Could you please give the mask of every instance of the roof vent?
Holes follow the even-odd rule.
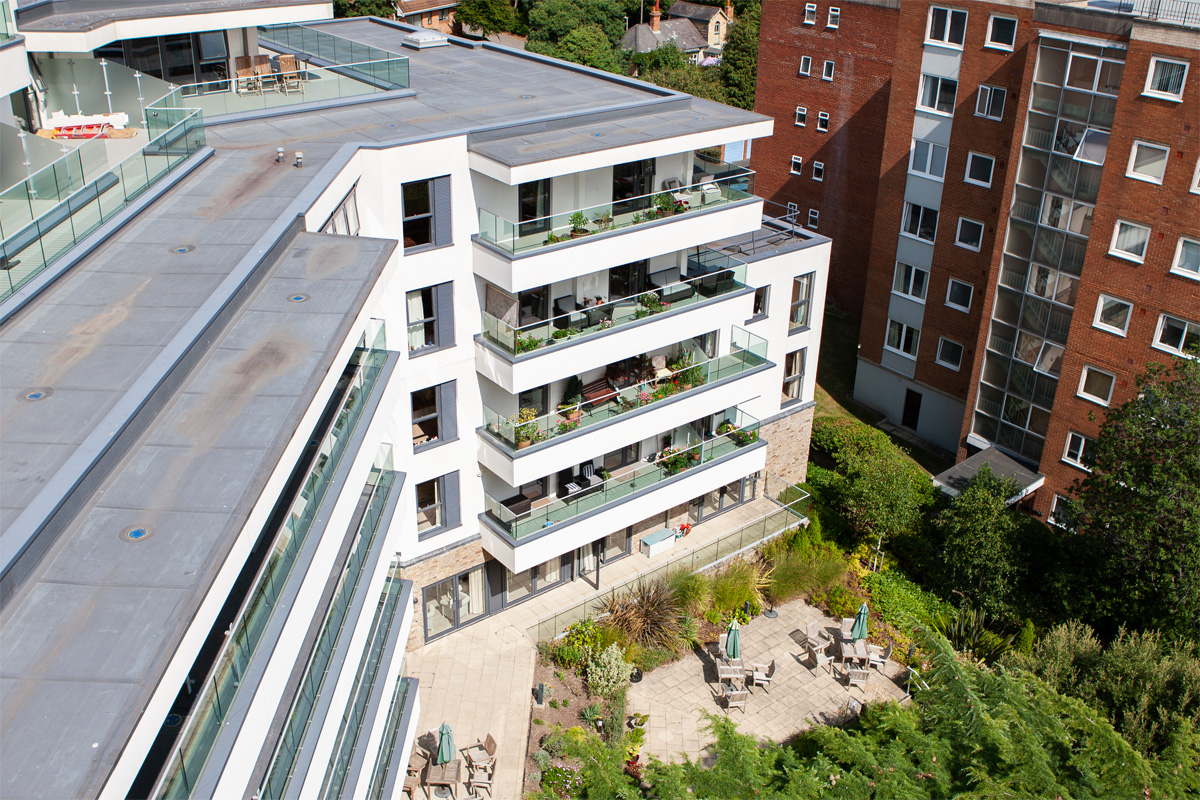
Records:
[[[448,36],[434,30],[420,28],[409,33],[405,34],[402,41],[405,46],[419,50],[449,45]]]

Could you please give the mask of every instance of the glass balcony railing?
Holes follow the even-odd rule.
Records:
[[[259,41],[268,45],[277,45],[316,58],[339,65],[401,58],[400,54],[339,36],[301,24],[281,24],[269,26],[258,26],[257,31]]]
[[[234,623],[208,680],[190,714],[188,727],[172,758],[157,796],[160,800],[191,797],[249,666],[263,640],[264,634],[324,498],[330,483],[386,361],[387,353],[382,350],[382,334],[374,346],[362,346],[356,351],[357,367],[336,419],[321,443],[313,464],[251,592]]]
[[[625,229],[676,216],[684,216],[698,211],[753,198],[753,171],[722,164],[709,164],[714,169],[728,169],[728,174],[685,185],[677,189],[608,202],[569,212],[518,222],[511,221],[484,209],[479,210],[480,238],[510,253],[525,253],[555,244],[591,235]],[[681,183],[692,180],[692,176],[681,178]]]
[[[492,521],[517,540],[558,524],[569,522],[580,515],[620,501],[634,493],[653,486],[688,470],[731,457],[759,441],[759,421],[734,407],[725,412],[724,421],[718,426],[713,438],[682,448],[668,447],[658,455],[653,463],[623,469],[599,481],[596,485],[565,498],[556,499],[540,508],[516,514],[500,501],[485,493],[485,511]]]
[[[525,420],[505,417],[485,405],[483,431],[513,451],[625,415],[668,398],[698,393],[708,384],[742,373],[766,363],[766,341],[758,337],[752,337],[758,341],[750,348],[742,349],[709,361],[684,367],[665,375],[617,391],[599,401],[582,403],[561,409],[556,413]]]
[[[150,141],[132,155],[110,166],[101,140],[91,140],[0,195],[0,301],[9,296],[137,198],[205,145],[202,113],[196,109],[172,109],[161,112],[156,125],[147,129]]]
[[[693,306],[746,288],[744,263],[714,251],[708,251],[711,255],[703,255],[704,268],[690,270],[686,279],[634,295],[604,302],[544,320],[516,327],[486,312],[482,312],[482,329],[484,338],[509,354],[517,355],[550,347],[556,344],[586,339],[604,331],[623,327],[639,320],[665,312]]]

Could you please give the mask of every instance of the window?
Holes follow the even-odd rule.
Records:
[[[825,60],[823,66],[822,80],[833,81],[835,65],[833,60]]]
[[[1200,159],[1198,159],[1196,169],[1194,173],[1191,187],[1189,191],[1192,193],[1200,194]]]
[[[809,325],[811,296],[815,273],[810,273],[794,278],[791,300],[789,322],[789,332],[795,332],[802,329],[807,329]]]
[[[1131,303],[1101,293],[1098,300],[1097,307],[1093,323],[1094,326],[1122,336],[1126,334],[1133,307]]]
[[[403,184],[402,189],[404,247],[407,250],[432,244],[433,236],[432,181],[426,180]]]
[[[1102,405],[1107,406],[1111,398],[1112,389],[1115,382],[1115,376],[1091,366],[1086,366],[1083,371],[1078,391],[1079,396]]]
[[[1062,460],[1068,463],[1088,471],[1094,460],[1094,440],[1072,431],[1068,435]]]
[[[788,202],[786,205],[786,209],[785,220],[793,225],[797,224],[798,214],[798,204],[794,202]]]
[[[442,22],[448,21],[450,17],[450,9],[444,8],[439,10],[439,14],[438,19]]]
[[[1144,93],[1149,96],[1176,101],[1182,101],[1183,87],[1188,69],[1188,63],[1175,61],[1157,57],[1152,57]]]
[[[1151,143],[1135,140],[1126,174],[1129,177],[1161,185],[1169,152],[1169,148]]]
[[[549,178],[519,184],[518,189],[518,232],[521,237],[549,231],[551,224],[551,206],[550,195],[552,182]]]
[[[950,279],[948,285],[945,305],[964,311],[969,311],[973,295],[973,285],[954,279]]]
[[[417,484],[415,492],[417,516],[417,524],[419,539],[424,539],[459,525],[459,508],[458,473],[454,472]]]
[[[800,61],[799,72],[799,76],[809,76],[811,69],[811,57],[807,56],[802,56]]]
[[[807,227],[815,230],[818,228],[819,218],[819,210],[815,209],[808,209],[808,216]]]
[[[412,431],[414,452],[430,448],[456,439],[456,383],[452,381],[416,391],[411,394],[412,420]]]
[[[756,288],[753,303],[753,316],[757,318],[761,317],[765,318],[768,313],[769,286],[765,286]]]
[[[1145,251],[1151,228],[1124,221],[1118,220],[1115,226],[1113,241],[1109,253],[1141,263],[1144,259]]]
[[[902,233],[931,242],[935,240],[938,213],[936,209],[932,209],[920,206],[910,202],[906,202],[902,224]]]
[[[975,115],[995,120],[1001,120],[1003,116],[1006,93],[1006,89],[981,84],[978,91]]]
[[[453,328],[452,283],[445,283],[408,292],[406,296],[409,348],[410,352],[440,349],[454,344]]]
[[[781,404],[786,405],[792,402],[802,400],[802,393],[806,355],[806,347],[796,351],[786,354],[784,364],[784,375],[783,379]]]
[[[981,249],[982,237],[984,230],[984,224],[964,217],[959,217],[958,226],[956,237],[956,244],[967,249],[977,252]]]
[[[823,162],[815,161],[813,164],[813,171],[812,176],[815,181],[823,181],[823,173],[824,171]]]
[[[1173,317],[1164,313],[1160,318],[1158,329],[1154,342],[1154,347],[1179,355],[1183,355],[1188,351],[1194,351],[1196,347],[1200,345],[1200,324]]]
[[[827,26],[829,28],[838,28],[840,23],[840,9],[837,7],[830,7],[828,11]]]
[[[989,187],[992,181],[995,159],[989,156],[974,152],[969,152],[964,180],[969,183]]]
[[[963,345],[943,337],[939,339],[938,351],[935,359],[936,363],[956,371],[960,369],[963,353]]]
[[[1052,507],[1048,519],[1051,524],[1065,529],[1074,530],[1077,526],[1071,511],[1071,502],[1065,497],[1055,494]]]
[[[986,43],[985,47],[1010,51],[1014,49],[1017,26],[1018,22],[1015,18],[992,16],[989,21]]]
[[[947,153],[947,147],[922,140],[913,139],[909,171],[938,181],[943,180]]]
[[[793,156],[791,158],[791,174],[802,175],[803,169],[803,157]]]
[[[809,3],[805,5],[804,24],[809,25],[816,24],[817,7],[815,3]]]
[[[918,347],[920,330],[894,320],[889,319],[887,336],[885,347],[915,360]]]
[[[957,89],[957,81],[951,79],[928,75],[922,75],[922,90],[918,104],[918,108],[946,114],[953,114]]]
[[[721,29],[721,24],[719,20],[714,22],[714,35],[719,38]]]
[[[830,115],[826,112],[818,112],[818,117],[816,129],[821,132],[827,132],[829,129]]]
[[[360,232],[360,226],[356,203],[356,185],[350,191],[326,223],[321,229],[322,233],[353,236],[358,236]]]
[[[1195,278],[1200,278],[1200,240],[1181,237],[1177,249],[1171,271],[1180,274]]]
[[[901,262],[897,262],[894,276],[893,291],[916,300],[923,302],[926,296],[928,277],[928,271]]]
[[[951,46],[963,47],[967,12],[962,10],[954,10],[934,6],[930,8],[929,24],[926,41]]]
[[[652,202],[651,194],[655,185],[655,159],[643,159],[613,166],[612,198],[613,202],[612,214],[617,215],[636,212],[649,208]]]
[[[798,106],[797,105],[795,113],[795,125],[802,127],[806,126],[807,115],[807,111],[806,107]]]

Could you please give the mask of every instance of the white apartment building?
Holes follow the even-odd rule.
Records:
[[[405,652],[641,552],[641,538],[709,519],[765,493],[766,471],[798,483],[805,475],[830,240],[766,216],[749,169],[720,161],[721,147],[771,135],[771,119],[553,59],[368,18],[277,26],[284,5],[212,0],[213,13],[231,14],[224,73],[206,60],[204,35],[105,17],[83,38],[30,49],[32,73],[63,75],[58,61],[122,87],[134,145],[100,141],[107,161],[51,198],[41,171],[3,190],[28,210],[0,219],[0,257],[10,280],[0,304],[1,412],[0,627],[5,797],[385,797],[399,794],[419,715],[420,686],[403,672]],[[194,37],[193,82],[150,96],[133,57],[173,53],[169,36]],[[48,14],[104,13],[105,4],[55,2]],[[100,150],[89,139],[51,171]],[[236,68],[237,55],[270,62],[257,74]],[[294,14],[325,13],[328,5],[291,3]]]

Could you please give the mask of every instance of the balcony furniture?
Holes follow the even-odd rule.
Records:
[[[667,378],[671,376],[672,372],[667,365],[665,355],[652,356],[650,369],[653,371],[653,376],[655,380],[659,380]]]
[[[854,618],[842,618],[841,631],[841,637],[843,641],[852,639],[852,631],[854,622]]]
[[[467,789],[475,797],[479,797],[478,789],[487,789],[489,797],[492,796],[492,785],[497,764],[494,757],[490,763],[473,766],[469,772]]]
[[[529,512],[532,507],[532,501],[523,495],[519,495],[500,502],[501,504],[516,516],[520,516]]]
[[[253,67],[253,73],[259,84],[259,91],[264,92],[268,90],[274,91],[277,87],[277,79],[273,67],[268,61],[267,63],[257,64]]]
[[[584,327],[587,320],[586,316],[579,312],[582,307],[577,302],[573,294],[555,298],[553,310],[555,319],[553,323],[555,328],[561,330],[570,327]]]
[[[887,666],[890,662],[890,658],[893,650],[893,645],[890,641],[886,648],[882,648],[876,645],[868,645],[868,666],[873,666],[881,670]]]
[[[303,86],[295,55],[289,54],[283,54],[278,57],[279,74],[278,78],[283,93],[294,92],[303,93]]]
[[[820,621],[811,621],[806,627],[806,632],[808,643],[821,649],[825,648],[830,644],[830,640],[822,627]]]
[[[742,689],[740,690],[729,687],[724,687],[724,693],[727,715],[731,709],[736,708],[742,710],[743,714],[745,713],[746,704],[749,694],[748,690]]]
[[[250,57],[251,59],[251,66],[256,67],[265,65],[269,66],[271,59],[269,55],[265,54],[257,54]]]
[[[866,668],[849,667],[846,671],[848,686],[852,686],[857,685],[865,688],[869,681],[871,674],[870,670]]]
[[[470,769],[487,768],[494,765],[497,744],[493,736],[489,733],[484,741],[478,740],[463,751]]]
[[[772,660],[769,665],[753,664],[752,679],[755,686],[763,686],[764,688],[771,683],[776,670],[776,662]]]
[[[249,56],[237,56],[234,60],[234,68],[235,72],[240,72],[243,70],[248,70],[252,68],[253,64],[252,58]]]
[[[832,672],[831,663],[835,657],[823,648],[814,647],[810,642],[807,648],[808,655],[813,663],[812,669],[816,669],[822,666],[826,667],[827,671]]]
[[[607,378],[601,378],[584,386],[582,392],[584,402],[594,407],[599,405],[616,396],[618,392],[610,384]]]
[[[840,642],[840,649],[841,659],[843,663],[852,659],[861,662],[865,668],[868,661],[869,655],[866,642],[865,640],[858,640],[844,641]]]
[[[699,281],[698,290],[701,295],[705,297],[712,297],[726,293],[734,287],[735,280],[731,272],[724,271],[719,273],[706,275]]]
[[[261,80],[256,70],[252,67],[236,70],[237,88],[238,93],[254,93],[261,94]]]
[[[441,765],[431,764],[427,770],[425,780],[426,786],[435,787],[448,787],[451,797],[456,797],[456,788],[460,782],[462,762],[459,758]]]
[[[599,489],[603,483],[594,473],[594,468],[590,462],[585,462],[584,467],[591,467],[585,472],[584,468],[578,473],[572,473],[570,468],[562,470],[558,473],[558,489],[557,496],[561,499],[576,496]]]
[[[672,548],[675,543],[675,537],[673,531],[669,529],[662,529],[646,535],[642,538],[640,545],[640,550],[648,558],[652,558]]]
[[[416,798],[416,790],[421,786],[421,779],[420,775],[406,774],[402,791],[410,798]]]
[[[699,187],[699,193],[701,196],[701,203],[705,205],[721,201],[722,197],[720,187],[714,183],[706,183]]]

